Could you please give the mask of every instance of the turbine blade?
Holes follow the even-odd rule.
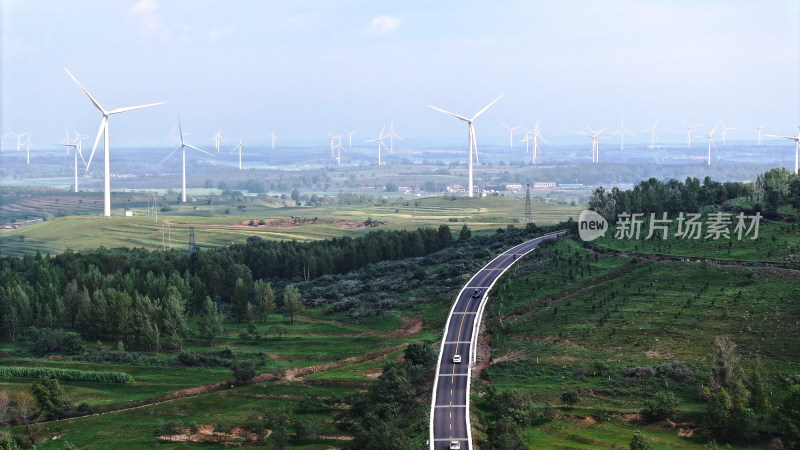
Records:
[[[65,70],[68,74],[73,80],[84,92],[90,99],[95,106],[105,115],[108,113],[106,111],[99,103],[89,92],[70,72],[66,67]],[[90,160],[91,162],[91,157]]]
[[[501,99],[505,94],[504,93],[500,95],[485,107],[475,114],[472,118],[473,122],[476,119],[495,103]]]
[[[431,105],[428,106],[433,109],[452,116],[464,121],[469,122],[471,120],[463,116],[441,109]]]
[[[105,114],[101,120],[100,126],[93,146],[90,156],[86,165],[86,171],[88,172],[90,166],[101,136],[105,131],[105,129],[108,118]]]
[[[164,104],[167,102],[157,102],[159,103],[155,103],[135,106],[127,107],[117,108],[108,112],[108,114],[115,114],[129,111],[143,108],[155,106]]]
[[[186,147],[199,151],[206,154],[210,155],[212,154],[208,152],[198,148],[189,144],[185,144]]]
[[[162,161],[157,164],[160,165],[162,164],[172,156],[174,155],[177,150],[181,149],[183,147],[177,147],[165,157]]]

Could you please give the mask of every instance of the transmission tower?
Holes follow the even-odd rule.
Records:
[[[189,250],[188,248],[189,253],[193,253],[197,250],[197,246],[195,240],[195,231],[194,227],[190,227],[189,240]]]
[[[530,184],[526,184],[525,207],[525,213],[524,222],[527,224],[532,222],[531,206],[530,195]]]

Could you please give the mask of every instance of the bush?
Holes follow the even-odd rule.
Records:
[[[231,365],[231,369],[235,378],[239,382],[243,383],[248,381],[255,376],[255,369],[251,361],[240,361],[236,360]]]
[[[562,393],[561,398],[562,403],[569,407],[573,407],[579,402],[580,398],[576,392],[569,391]]]
[[[645,401],[645,407],[642,411],[643,415],[653,418],[671,418],[674,414],[678,404],[678,400],[672,391],[658,391],[652,398]]]
[[[84,345],[78,333],[72,332],[66,332],[62,330],[54,330],[50,328],[37,328],[32,326],[28,328],[28,334],[30,338],[28,345],[29,350],[36,355],[42,355],[52,353],[75,354],[81,354],[84,350]]]

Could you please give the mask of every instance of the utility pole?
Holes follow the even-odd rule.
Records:
[[[530,184],[526,185],[525,208],[525,213],[524,222],[527,224],[532,222],[531,206],[530,197]]]
[[[195,240],[195,229],[192,225],[192,227],[190,227],[189,240],[189,253],[193,253],[193,252],[197,251],[197,246]]]

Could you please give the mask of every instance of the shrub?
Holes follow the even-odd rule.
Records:
[[[669,391],[659,391],[651,398],[645,401],[645,407],[642,411],[643,415],[653,418],[669,418],[673,416],[678,403],[677,399],[673,392]]]
[[[125,373],[105,371],[87,371],[64,369],[57,369],[42,367],[0,367],[0,378],[36,378],[49,377],[57,380],[66,381],[105,383],[129,383],[134,381],[133,377]]]

